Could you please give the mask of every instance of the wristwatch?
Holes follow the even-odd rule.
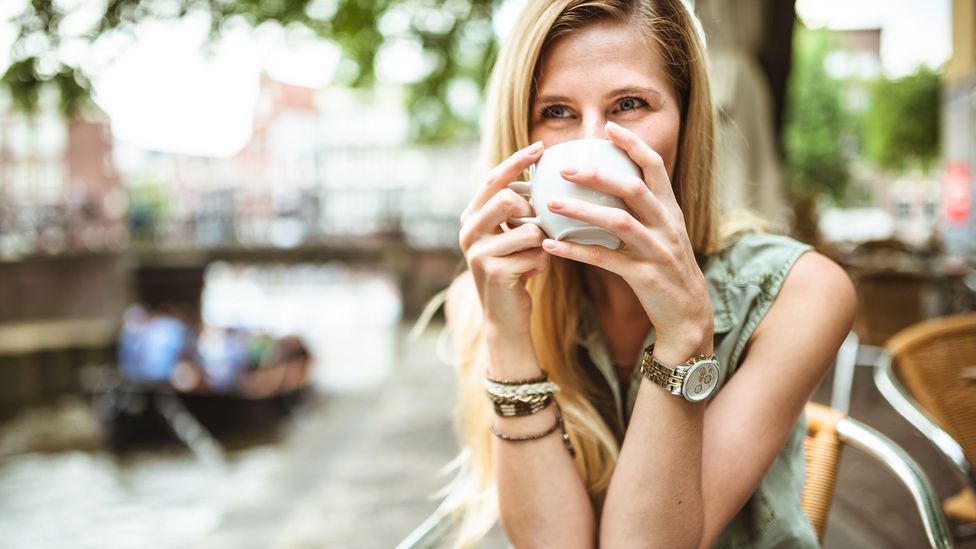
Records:
[[[650,381],[664,388],[673,395],[680,396],[691,402],[698,402],[706,399],[713,393],[717,386],[719,374],[719,364],[714,355],[701,355],[691,358],[684,363],[672,367],[664,364],[653,356],[654,345],[650,344],[644,351],[640,370],[642,375]]]

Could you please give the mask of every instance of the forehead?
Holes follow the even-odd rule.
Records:
[[[622,85],[643,85],[652,84],[663,93],[671,94],[662,58],[652,40],[643,38],[633,26],[623,23],[598,23],[573,32],[556,40],[545,51],[540,62],[537,85],[539,94],[558,92],[565,93],[567,88],[600,87],[616,88]]]

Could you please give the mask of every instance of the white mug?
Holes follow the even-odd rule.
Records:
[[[641,172],[625,152],[607,139],[580,139],[563,142],[546,148],[538,162],[530,168],[530,182],[514,182],[507,186],[515,192],[529,197],[536,213],[535,217],[517,217],[510,220],[516,224],[532,223],[538,225],[550,239],[568,241],[589,245],[601,245],[612,250],[620,247],[622,241],[609,230],[588,223],[551,212],[547,205],[549,199],[561,197],[578,199],[600,205],[625,209],[623,201],[616,197],[566,180],[559,174],[563,168],[593,166],[605,173],[621,173],[641,177]]]

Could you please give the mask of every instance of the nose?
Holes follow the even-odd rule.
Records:
[[[605,128],[607,120],[602,112],[597,110],[584,112],[580,128],[582,134],[579,138],[607,139]]]

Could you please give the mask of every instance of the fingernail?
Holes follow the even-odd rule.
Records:
[[[563,207],[564,206],[564,202],[560,200],[556,199],[550,199],[548,203],[549,208],[552,209],[559,209]]]
[[[536,153],[540,151],[543,147],[543,143],[541,140],[535,142],[526,149],[526,153],[531,155]]]
[[[544,239],[542,244],[543,248],[547,249],[548,250],[553,250],[557,247],[557,243],[555,240],[549,239]]]
[[[621,126],[611,121],[608,121],[605,126],[606,129],[611,129],[615,131],[623,130]]]
[[[579,169],[574,167],[571,167],[567,168],[563,168],[560,172],[564,175],[572,176],[575,175],[579,172]]]

